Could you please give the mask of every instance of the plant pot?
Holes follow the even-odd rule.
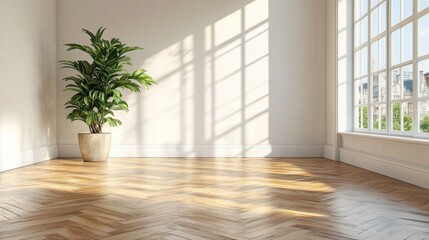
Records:
[[[111,133],[98,133],[94,134],[90,133],[78,133],[78,137],[80,150],[81,154],[83,160],[89,162],[103,161],[107,161],[109,154],[110,150],[111,138]]]

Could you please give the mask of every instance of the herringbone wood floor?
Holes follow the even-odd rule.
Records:
[[[67,160],[53,160],[0,174],[0,239],[224,239],[429,239],[429,191],[348,165],[319,158],[309,159],[202,158],[194,159],[168,158],[111,158],[108,163],[89,163]]]

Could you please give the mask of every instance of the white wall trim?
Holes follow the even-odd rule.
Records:
[[[393,141],[394,142],[403,144],[408,145],[412,144],[413,145],[423,145],[424,147],[428,147],[429,145],[429,139],[417,138],[402,136],[390,135],[373,133],[351,132],[342,132],[341,135],[347,137],[357,137],[363,139],[375,139],[381,141],[387,142],[388,143]]]
[[[339,148],[333,145],[324,145],[323,148],[323,157],[331,160],[338,161],[339,159]]]
[[[358,151],[346,148],[340,148],[340,156],[341,162],[347,163],[356,166],[394,178],[429,189],[429,170],[426,166],[421,166],[413,165],[409,163],[399,162],[395,160],[391,159],[383,158],[385,157],[365,153]]]
[[[228,145],[208,146],[182,145],[113,145],[111,148],[110,157],[323,157],[323,145],[299,145],[277,146],[268,145],[246,146],[237,145],[233,146]],[[79,147],[76,143],[71,145],[59,145],[59,157],[80,157]]]
[[[58,157],[58,145],[48,145],[46,146],[36,147],[34,148],[16,152],[0,154],[0,172],[1,172],[29,165],[48,160],[53,159]]]

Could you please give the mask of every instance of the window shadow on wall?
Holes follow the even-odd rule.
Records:
[[[217,4],[210,9],[208,16],[191,9],[181,9],[180,3],[169,3],[170,8],[161,13],[170,16],[175,12],[178,21],[161,22],[159,38],[142,38],[142,45],[147,47],[143,56],[140,55],[136,58],[142,58],[143,66],[160,83],[151,90],[134,98],[130,96],[131,109],[135,111],[138,120],[135,125],[128,129],[128,135],[136,135],[136,144],[140,147],[141,155],[145,155],[145,147],[155,149],[159,146],[159,156],[166,148],[172,155],[189,157],[200,156],[244,156],[270,153],[269,138],[269,0],[256,0],[254,1],[237,1],[229,2],[221,7]],[[196,23],[195,18],[202,21]],[[160,5],[156,9],[163,9]]]

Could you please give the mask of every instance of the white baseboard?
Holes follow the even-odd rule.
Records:
[[[398,162],[394,160],[361,152],[352,149],[342,148],[340,150],[340,156],[341,162],[343,162],[366,169],[375,172],[397,179],[416,185],[429,189],[429,168],[422,166],[416,166],[412,165],[402,162]]]
[[[1,172],[29,165],[48,160],[53,159],[58,157],[58,145],[49,145],[47,146],[43,146],[25,150],[17,152],[0,154],[0,172]]]
[[[112,145],[109,157],[323,157],[323,145],[275,146],[267,145],[247,146],[203,146],[185,145],[181,146],[175,145],[147,145],[141,146],[125,145]],[[59,145],[59,157],[80,157],[80,153],[78,145]]]
[[[339,151],[338,147],[337,147],[333,145],[324,145],[323,148],[323,157],[331,160],[338,161],[339,159]]]

